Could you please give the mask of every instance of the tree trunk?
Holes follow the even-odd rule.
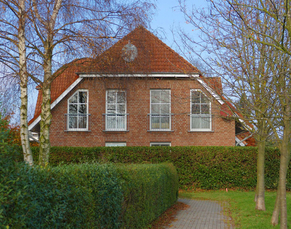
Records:
[[[287,229],[287,214],[286,193],[286,177],[290,158],[288,146],[289,142],[290,128],[289,119],[290,118],[285,115],[284,120],[284,127],[282,143],[280,149],[281,153],[280,160],[279,181],[279,185],[278,187],[276,200],[275,207],[273,212],[272,221],[271,220],[272,225],[277,225],[278,223],[278,219],[279,215],[281,215],[280,220],[280,228],[283,229]]]
[[[259,210],[265,211],[265,187],[264,177],[265,153],[265,141],[260,140],[258,143],[258,149],[257,168],[257,176],[256,195],[255,199],[256,203],[256,209]]]
[[[28,123],[27,120],[27,84],[28,78],[26,66],[26,55],[25,32],[25,0],[21,0],[20,2],[19,0],[19,30],[18,34],[19,38],[18,48],[19,54],[19,65],[20,87],[21,93],[20,98],[21,96],[20,118],[20,127],[21,143],[23,151],[24,157],[24,161],[30,165],[32,166],[33,164],[33,159],[31,150],[29,142]]]
[[[272,216],[271,223],[274,226],[278,225],[278,222],[280,210],[280,194],[279,196],[280,190],[280,185],[279,183],[278,187],[276,199],[275,205]]]
[[[39,163],[42,167],[48,165],[49,161],[50,147],[50,128],[52,115],[51,114],[51,91],[52,61],[52,53],[47,51],[46,53],[46,57],[47,57],[44,61],[44,79],[42,87],[42,100],[41,111],[40,132],[40,146],[39,159]],[[46,50],[50,50],[47,48],[46,46]]]
[[[50,102],[51,98],[50,93],[51,93],[50,88],[50,86],[46,87],[42,87],[42,93],[43,99],[41,109],[40,133],[40,144],[39,161],[39,165],[44,166],[45,166],[49,163],[50,143],[50,131],[51,117]]]

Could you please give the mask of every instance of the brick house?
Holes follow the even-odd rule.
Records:
[[[212,145],[221,146],[234,146],[239,140],[236,136],[236,125],[234,120],[227,118],[231,113],[221,96],[222,86],[220,78],[208,78],[202,77],[198,70],[141,25],[95,59],[87,58],[76,60],[64,66],[55,73],[57,76],[51,85],[51,105],[52,117],[50,141],[52,146],[144,146],[157,145],[188,146],[192,145],[208,146]],[[29,131],[39,132],[41,93],[39,93],[34,117],[30,122]],[[241,141],[239,145],[245,145]]]

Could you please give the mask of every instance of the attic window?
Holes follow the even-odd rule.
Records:
[[[128,44],[124,46],[122,50],[122,54],[121,54],[123,59],[127,62],[132,62],[136,58],[138,54],[136,46],[135,46],[128,41]]]

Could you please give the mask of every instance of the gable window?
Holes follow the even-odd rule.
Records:
[[[68,107],[67,126],[68,130],[88,130],[88,91],[86,90],[79,90],[73,94],[68,100]]]
[[[150,93],[150,130],[160,131],[165,130],[167,131],[171,129],[171,91],[169,90],[151,90]]]
[[[125,131],[127,126],[126,113],[126,95],[125,91],[113,90],[107,90],[106,93],[106,121],[106,130],[109,131]]]
[[[211,103],[205,94],[199,90],[191,90],[191,110],[190,119],[191,131],[210,131],[211,129]]]

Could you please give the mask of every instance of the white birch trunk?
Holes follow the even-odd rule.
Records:
[[[20,125],[21,143],[23,151],[24,157],[24,161],[30,165],[32,166],[33,164],[33,159],[31,150],[29,142],[29,137],[27,117],[27,84],[28,78],[26,66],[26,55],[25,32],[25,0],[19,0],[19,30],[18,34],[19,40],[18,48],[19,52],[19,65],[20,71],[19,69],[20,79],[21,100],[20,115]]]

